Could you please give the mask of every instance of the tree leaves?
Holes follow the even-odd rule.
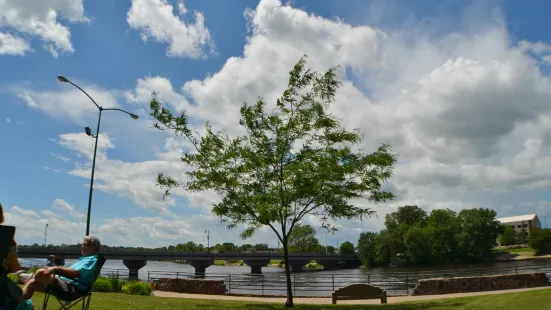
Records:
[[[287,88],[277,100],[274,111],[266,111],[266,104],[261,96],[253,106],[246,103],[240,109],[241,117],[239,123],[247,134],[231,138],[223,132],[215,132],[209,123],[205,124],[205,133],[201,136],[189,127],[189,119],[185,111],[177,117],[160,105],[154,93],[150,104],[151,114],[156,120],[155,127],[162,130],[167,129],[189,140],[194,147],[193,152],[184,153],[181,160],[191,168],[186,174],[190,180],[184,184],[173,178],[159,174],[157,184],[169,194],[171,189],[182,186],[191,191],[213,190],[222,197],[222,201],[214,205],[213,213],[221,218],[228,228],[235,228],[243,225],[247,228],[239,235],[243,238],[249,238],[260,226],[270,226],[287,251],[288,238],[296,224],[307,214],[316,216],[327,226],[329,219],[364,219],[373,215],[374,211],[362,205],[354,205],[354,200],[363,199],[375,203],[392,199],[394,194],[380,190],[382,185],[391,176],[396,159],[389,144],[384,144],[371,154],[353,150],[363,141],[358,130],[346,130],[335,116],[328,113],[329,106],[334,100],[336,92],[341,85],[335,74],[337,68],[332,68],[322,74],[306,69],[306,55],[291,69]]]

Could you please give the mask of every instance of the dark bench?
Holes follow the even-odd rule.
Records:
[[[374,299],[381,299],[382,304],[387,304],[387,296],[386,291],[378,287],[373,286],[366,284],[354,284],[337,290],[332,292],[332,304],[336,304],[338,300],[351,300]]]

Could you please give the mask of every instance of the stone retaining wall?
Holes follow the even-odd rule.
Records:
[[[413,295],[431,295],[457,293],[486,291],[501,290],[550,286],[549,280],[544,273],[533,273],[529,274],[499,275],[490,276],[474,277],[443,278],[425,279],[419,281],[412,294]]]
[[[153,290],[173,292],[183,293],[198,294],[224,295],[226,292],[226,287],[223,280],[212,280],[190,279],[181,279],[161,278],[161,279],[149,281]]]

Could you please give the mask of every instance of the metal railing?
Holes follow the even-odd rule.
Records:
[[[333,290],[357,283],[364,283],[374,285],[386,290],[389,296],[410,295],[420,279],[439,278],[447,278],[483,276],[502,274],[516,274],[538,272],[551,273],[551,265],[526,265],[524,266],[462,269],[418,272],[369,273],[352,275],[340,274],[318,274],[314,272],[292,273],[291,280],[293,293],[297,296],[329,296]],[[147,271],[147,279],[148,283],[162,278],[218,280],[224,281],[227,293],[232,294],[286,295],[286,279],[284,273],[266,273],[261,275],[243,274],[214,274],[208,273],[201,275],[183,272]]]

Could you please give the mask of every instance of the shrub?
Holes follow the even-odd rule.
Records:
[[[122,286],[128,283],[128,281],[119,279],[119,276],[117,272],[117,275],[111,275],[109,278],[109,280],[113,289],[113,292],[119,292],[122,290]]]
[[[13,282],[17,284],[18,282],[19,284],[19,280],[17,275],[15,274],[10,273],[9,275],[8,273],[8,278]]]
[[[147,296],[151,295],[152,290],[151,286],[147,283],[138,281],[130,281],[122,286],[122,292],[126,294],[140,295],[144,295]]]
[[[551,229],[541,229],[537,230],[533,230],[530,234],[529,241],[529,246],[536,251],[536,254],[544,254],[551,253]]]
[[[94,283],[92,287],[92,290],[98,292],[113,292],[114,290],[111,281],[108,279],[103,277],[99,277]]]

